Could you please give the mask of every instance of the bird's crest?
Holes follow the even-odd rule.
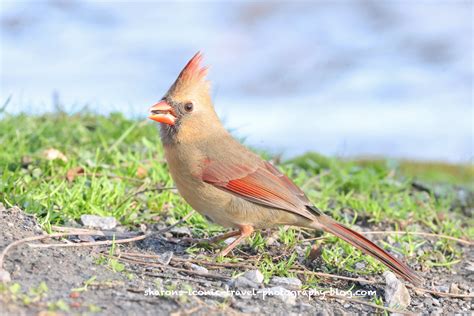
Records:
[[[208,71],[208,67],[203,67],[200,65],[203,58],[203,56],[201,52],[197,52],[187,64],[181,72],[179,76],[179,79],[185,81],[199,81],[204,80],[206,76]]]
[[[180,73],[178,77],[173,85],[170,89],[169,93],[175,94],[179,94],[183,93],[188,92],[197,88],[207,91],[209,87],[209,82],[205,79],[208,72],[208,66],[201,66],[201,62],[203,58],[202,52],[197,52],[186,65]]]

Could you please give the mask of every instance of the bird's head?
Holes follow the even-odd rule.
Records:
[[[161,100],[150,108],[150,113],[149,118],[153,120],[161,123],[162,136],[164,141],[167,140],[175,139],[178,134],[196,133],[209,127],[208,122],[212,123],[218,119],[211,101],[210,92],[210,83],[206,78],[208,67],[201,67],[202,55],[199,51],[187,64],[183,69],[174,83]]]

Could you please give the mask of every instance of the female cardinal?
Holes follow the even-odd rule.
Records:
[[[222,235],[216,239],[222,239],[234,236],[239,236],[220,254],[225,256],[256,229],[270,228],[279,225],[291,225],[322,230],[334,234],[362,251],[378,259],[401,277],[415,284],[420,284],[423,280],[405,264],[382,249],[358,233],[335,221],[323,213],[309,201],[304,192],[274,166],[246,148],[231,136],[221,123],[214,109],[209,93],[210,85],[206,79],[207,67],[201,67],[202,54],[198,52],[186,65],[161,101],[151,107],[149,118],[161,123],[160,134],[170,172],[179,192],[190,205],[209,220],[225,227],[232,227],[238,230]]]

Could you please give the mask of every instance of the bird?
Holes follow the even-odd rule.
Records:
[[[180,194],[189,205],[208,220],[224,227],[235,229],[211,240],[216,241],[236,237],[219,255],[225,256],[256,230],[271,228],[283,225],[294,226],[324,231],[335,235],[363,252],[377,259],[403,279],[416,285],[421,284],[424,280],[406,264],[360,234],[331,218],[313,204],[299,187],[275,166],[247,148],[232,136],[221,122],[215,110],[210,93],[211,85],[207,78],[208,68],[201,65],[203,57],[202,52],[197,52],[184,67],[174,82],[159,102],[150,107],[148,118],[160,123],[159,132],[170,174]]]

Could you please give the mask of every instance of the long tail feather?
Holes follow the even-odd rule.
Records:
[[[360,250],[364,253],[372,256],[380,261],[393,271],[396,274],[415,285],[420,285],[423,283],[423,279],[418,275],[403,262],[394,257],[378,246],[360,234],[341,224],[329,217],[323,214],[319,214],[318,221],[319,226],[324,230],[337,236]]]

